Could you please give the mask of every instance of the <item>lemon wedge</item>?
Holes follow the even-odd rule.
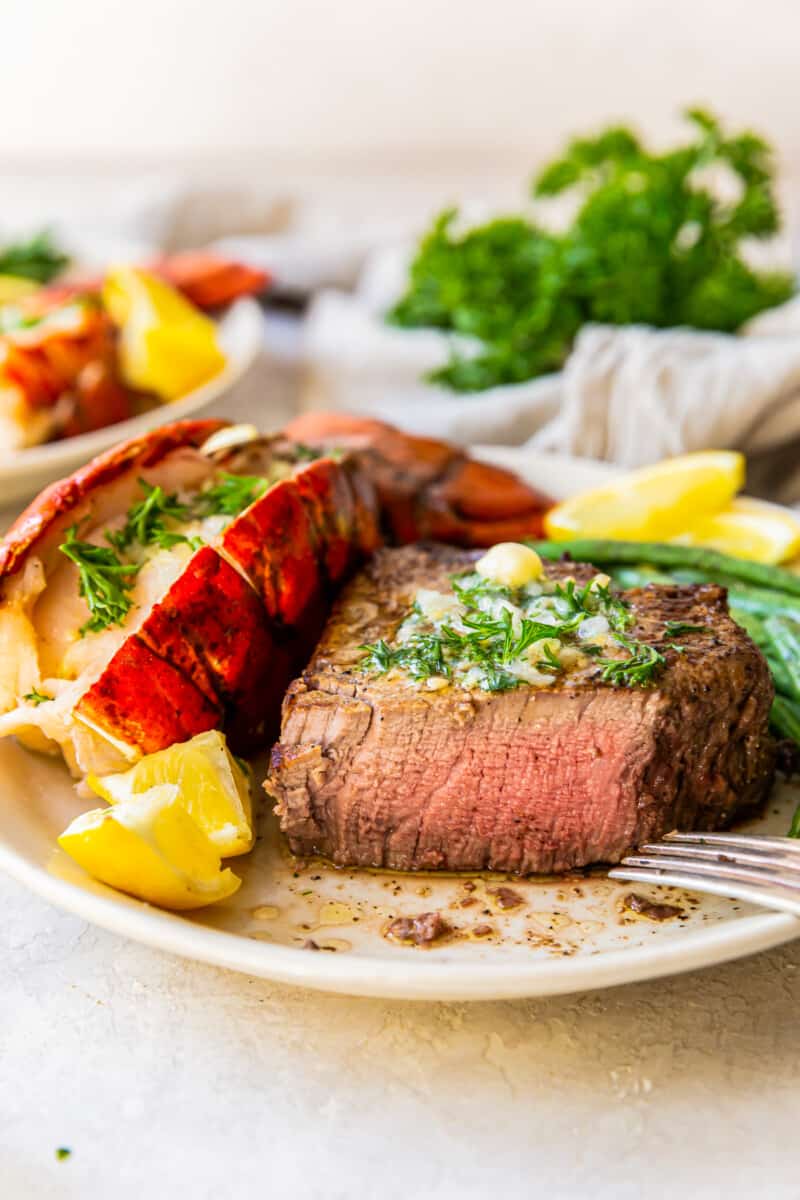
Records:
[[[76,818],[58,839],[63,849],[93,877],[114,888],[164,908],[186,910],[201,907],[229,897],[239,888],[241,880],[228,868],[221,869],[219,853],[182,805],[177,785],[162,784],[109,808],[89,811]]]
[[[92,790],[109,804],[118,804],[159,784],[175,784],[179,790],[181,803],[221,856],[228,857],[245,853],[252,848],[254,838],[249,775],[228,750],[224,735],[218,731],[210,731],[142,758],[127,772],[99,777],[90,775],[87,781]]]
[[[734,556],[766,564],[779,564],[800,554],[800,520],[790,511],[778,505],[745,497],[738,497],[722,510],[692,525],[688,531],[673,540],[682,544],[696,546],[707,546]]]
[[[173,287],[147,272],[130,267],[119,267],[107,275],[103,289],[103,302],[113,321],[120,329],[120,365],[123,378],[131,387],[154,393],[164,400],[173,400],[208,381],[223,369],[226,359],[218,343],[216,327],[213,321],[198,310]]]
[[[5,274],[0,274],[0,304],[14,303],[34,293],[40,289],[41,285],[37,282],[24,277]]]
[[[702,518],[713,514],[727,506],[744,482],[745,462],[743,455],[730,451],[703,451],[671,459],[629,473],[604,486],[575,496],[554,507],[544,518],[548,538],[559,540],[581,537],[650,541],[671,539]]]

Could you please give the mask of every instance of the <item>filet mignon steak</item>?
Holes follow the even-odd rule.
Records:
[[[362,668],[363,644],[392,638],[421,587],[448,591],[451,574],[470,569],[477,554],[433,544],[381,551],[342,593],[305,675],[292,684],[284,702],[281,741],[274,749],[266,789],[273,797],[292,852],[301,856],[320,854],[338,864],[396,869],[502,870],[523,874],[561,871],[593,863],[619,861],[631,847],[675,829],[713,830],[764,801],[771,785],[774,754],[767,723],[773,691],[768,667],[757,648],[728,615],[725,591],[715,586],[655,586],[623,593],[635,620],[634,635],[659,647],[667,662],[650,687],[619,687],[602,681],[596,666],[539,688],[523,685],[498,693],[449,685],[435,692],[395,671],[381,676]],[[549,564],[548,576],[592,577],[592,568]],[[677,640],[666,631],[666,621],[694,625],[692,636]]]

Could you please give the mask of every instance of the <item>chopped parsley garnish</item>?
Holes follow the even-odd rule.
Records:
[[[372,670],[378,673],[386,673],[396,665],[396,653],[385,640],[381,639],[375,643],[363,645],[359,648],[366,652],[361,664],[365,669]]]
[[[19,305],[8,303],[0,305],[0,335],[34,327],[42,322],[43,316],[26,313]]]
[[[38,312],[27,306],[24,299],[17,303],[0,304],[0,334],[14,334],[21,331],[39,328],[43,331],[51,327],[57,334],[67,325],[78,324],[86,320],[87,310],[93,310],[99,306],[98,298],[90,294],[76,296],[65,302]]]
[[[177,531],[168,529],[165,522],[187,523],[195,518],[218,514],[236,516],[267,490],[268,481],[262,477],[240,476],[222,473],[214,485],[199,493],[192,503],[185,503],[179,500],[177,493],[167,494],[160,485],[151,485],[142,479],[138,480],[145,497],[129,509],[125,524],[120,530],[107,534],[108,542],[120,553],[136,542],[143,546],[154,545],[167,550],[179,544],[189,544],[195,549],[202,545],[202,539],[189,537]]]
[[[301,442],[296,442],[292,444],[295,460],[299,462],[307,462],[314,461],[320,458],[324,452],[318,449]]]
[[[107,539],[118,552],[125,551],[135,540],[143,546],[154,545],[167,549],[190,540],[184,535],[166,530],[165,520],[186,521],[191,517],[189,507],[179,502],[176,494],[166,495],[160,485],[151,486],[141,478],[139,482],[146,498],[129,508],[125,525],[119,531],[108,534]]]
[[[57,1147],[55,1151],[55,1156],[57,1160],[62,1161],[66,1160],[72,1155],[72,1150],[68,1147]]]
[[[32,691],[24,695],[23,699],[37,706],[48,701],[52,701],[54,697],[38,691],[35,687]]]
[[[580,624],[584,616],[595,615],[599,612],[606,617],[612,629],[623,632],[632,624],[633,618],[628,605],[622,598],[612,593],[609,584],[596,585],[592,580],[578,590],[574,580],[570,579],[564,584],[556,584],[555,591],[557,606],[562,613]]]
[[[520,681],[514,676],[498,667],[490,658],[479,664],[482,668],[482,674],[480,686],[485,690],[492,693],[508,691],[517,687]]]
[[[652,683],[655,677],[663,668],[666,662],[665,658],[656,647],[646,643],[628,638],[618,632],[614,638],[621,646],[629,651],[629,657],[623,659],[596,657],[595,662],[601,669],[601,679],[615,686],[647,686]]]
[[[444,645],[455,660],[462,660],[479,670],[481,687],[490,692],[505,691],[517,686],[518,680],[501,665],[511,659],[512,631],[511,613],[507,611],[507,617],[493,623],[489,617],[483,626],[477,619],[464,635],[446,624],[441,627],[440,634]],[[465,616],[462,623],[467,624],[469,617]]]
[[[450,669],[444,658],[442,641],[434,635],[417,635],[404,645],[394,648],[390,647],[383,639],[374,644],[362,646],[366,653],[361,665],[382,674],[396,667],[400,667],[414,678],[419,679],[436,675],[449,676]]]
[[[579,587],[573,579],[534,592],[500,586],[470,573],[451,580],[457,606],[444,606],[435,620],[427,615],[429,600],[419,593],[395,645],[383,639],[361,648],[366,652],[360,667],[381,675],[398,668],[417,681],[434,676],[488,691],[506,691],[526,682],[544,682],[536,677],[561,675],[567,668],[558,649],[560,645],[574,657],[576,651],[595,666],[601,680],[615,686],[649,686],[667,662],[658,648],[633,638],[628,632],[635,619],[627,603],[597,579]],[[602,618],[597,630],[603,644],[579,638],[582,624],[593,618]],[[619,657],[603,656],[614,647],[625,653]]]
[[[221,473],[218,482],[198,495],[194,508],[195,515],[205,516],[221,514],[234,516],[240,513],[262,495],[269,486],[268,480],[262,477]]]
[[[556,626],[525,617],[519,622],[519,632],[515,634],[512,611],[506,607],[497,619],[481,611],[467,611],[461,620],[469,632],[461,635],[448,626],[444,626],[442,632],[448,637],[451,646],[460,648],[465,655],[477,661],[475,656],[487,640],[491,642],[492,653],[502,662],[506,663],[518,658],[534,643],[563,636],[577,627],[577,623],[574,618]]]
[[[668,637],[680,636],[688,633],[701,632],[708,632],[708,627],[703,625],[673,620],[665,621],[665,632]]]
[[[99,632],[113,625],[122,624],[133,603],[129,594],[134,585],[134,578],[141,566],[122,562],[114,550],[76,539],[77,525],[68,528],[66,540],[59,548],[79,569],[79,594],[85,598],[91,615],[80,631],[82,636],[88,632]]]
[[[495,583],[476,575],[461,576],[455,575],[450,578],[452,589],[456,597],[468,607],[473,607],[482,596],[487,598],[512,600],[512,589]]]
[[[542,651],[544,663],[540,662],[538,669],[544,672],[561,673],[564,669],[563,665],[554,653],[550,646],[545,644]]]

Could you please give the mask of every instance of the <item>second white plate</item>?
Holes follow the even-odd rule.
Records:
[[[264,334],[263,315],[256,301],[247,298],[234,302],[219,322],[219,338],[228,361],[224,370],[207,383],[176,400],[129,419],[90,433],[26,449],[0,455],[0,507],[29,498],[54,480],[66,476],[112,445],[168,422],[192,416],[218,400],[235,386],[253,363],[262,346]]]

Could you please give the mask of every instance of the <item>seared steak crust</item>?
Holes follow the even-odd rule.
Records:
[[[767,728],[773,691],[768,667],[757,648],[728,615],[724,590],[715,586],[650,587],[625,593],[637,620],[634,635],[659,646],[668,662],[654,687],[622,689],[600,682],[594,666],[547,689],[520,688],[497,694],[448,688],[434,693],[408,680],[367,674],[358,669],[362,644],[392,638],[420,586],[446,590],[450,574],[467,568],[478,554],[433,544],[381,551],[340,596],[306,673],[292,684],[284,702],[281,741],[274,749],[266,790],[276,798],[281,825],[295,854],[321,854],[338,864],[396,869],[493,869],[523,874],[560,871],[593,863],[619,861],[631,847],[675,829],[716,829],[764,801],[772,781],[774,752]],[[665,636],[665,621],[681,621],[706,627],[676,639]],[[550,576],[587,577],[588,566],[550,565]],[[683,653],[669,646],[675,639],[684,645]]]

